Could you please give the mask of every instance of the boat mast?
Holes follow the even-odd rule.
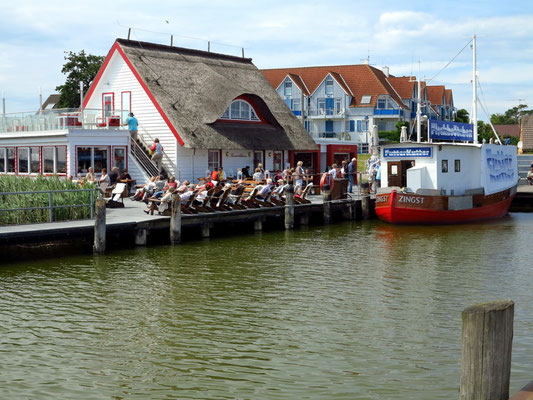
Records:
[[[417,142],[420,143],[421,141],[421,91],[420,70],[420,60],[419,62],[419,70],[417,78],[417,110],[416,114],[417,132]]]
[[[473,37],[473,46],[472,44],[473,52],[473,74],[472,78],[473,86],[473,93],[472,112],[473,134],[473,143],[478,145],[478,138],[477,115],[477,87],[476,64],[476,34]]]

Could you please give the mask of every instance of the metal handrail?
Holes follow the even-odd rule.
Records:
[[[130,145],[132,153],[137,160],[150,175],[151,176],[155,176],[159,175],[159,171],[157,167],[148,155],[146,154],[144,149],[131,137]]]
[[[177,164],[172,161],[163,150],[163,155],[162,164],[164,168],[168,171],[176,171],[177,173],[176,179],[181,181],[181,171],[177,165]],[[138,135],[139,139],[142,143],[142,144],[148,148],[151,146],[144,141],[144,136],[147,136],[153,143],[154,139],[150,134],[144,127],[140,126],[142,130],[142,134]]]
[[[41,194],[49,194],[49,206],[33,207],[16,208],[4,209],[0,209],[0,212],[21,211],[34,210],[38,210],[49,209],[49,222],[53,222],[53,209],[69,208],[90,207],[91,219],[95,218],[94,217],[94,198],[96,191],[97,193],[98,187],[93,189],[77,189],[55,190],[37,191],[15,192],[0,192],[0,195],[18,195]],[[90,204],[59,205],[55,206],[53,204],[53,193],[67,193],[69,192],[90,192]]]

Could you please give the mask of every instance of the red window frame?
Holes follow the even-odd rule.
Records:
[[[106,93],[102,93],[102,122],[105,122],[106,118],[105,113],[105,96],[107,95],[111,95],[112,99],[112,110],[111,114],[113,115],[115,110],[115,99],[114,92],[104,92]]]

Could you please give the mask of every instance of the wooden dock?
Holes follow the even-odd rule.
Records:
[[[150,241],[150,236],[156,235],[161,239],[161,234],[166,235],[168,240],[170,225],[170,216],[148,215],[143,211],[147,208],[145,203],[133,201],[126,198],[124,202],[125,208],[106,208],[106,228],[108,243],[127,242],[143,245]],[[95,228],[95,220],[80,220],[26,225],[6,226],[0,227],[0,247],[56,242],[66,242],[78,240],[93,241]],[[182,214],[181,223],[185,235],[192,230],[200,230],[200,237],[209,237],[210,229],[231,224],[247,224],[255,230],[261,230],[263,225],[283,227],[285,212],[285,206],[265,207],[242,210],[220,211],[210,213]],[[294,219],[296,227],[311,223],[323,223],[324,203],[322,195],[309,195],[310,204],[294,204]],[[347,199],[330,201],[329,207],[332,215],[332,221],[363,219],[362,201],[359,195],[353,195]]]

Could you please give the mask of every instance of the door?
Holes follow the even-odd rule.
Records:
[[[388,187],[395,186],[402,187],[401,163],[402,162],[388,162],[387,165],[388,180],[387,185]]]
[[[263,162],[263,151],[254,151],[254,159],[253,166],[254,164],[254,169],[258,167],[259,164],[265,164]],[[264,169],[264,165],[263,165],[263,169]]]
[[[405,160],[401,161],[401,187],[407,187],[407,170],[415,165],[415,161],[413,160]]]
[[[334,99],[332,98],[327,98],[325,99],[326,115],[333,115],[334,109]]]

